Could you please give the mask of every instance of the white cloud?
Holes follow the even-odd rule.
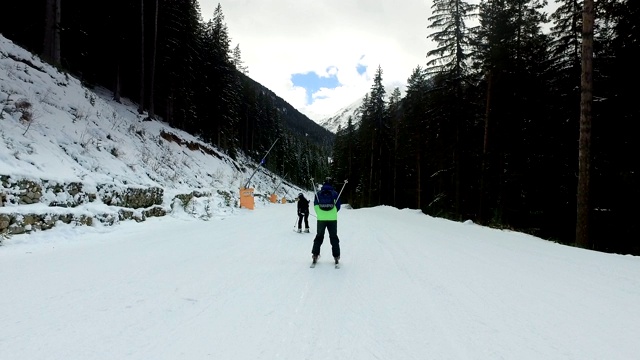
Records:
[[[349,0],[302,1],[298,0],[246,0],[221,3],[233,46],[240,44],[243,60],[249,68],[249,76],[274,92],[314,120],[319,121],[355,101],[369,91],[377,67],[382,66],[384,84],[404,85],[412,70],[419,65],[424,66],[429,48],[427,19],[430,15],[430,3],[422,0],[404,0],[400,6],[387,0],[363,1]],[[291,81],[291,74],[314,72],[320,76],[336,75],[341,85],[335,89],[323,89],[314,95],[315,102],[306,106],[307,95],[303,88],[295,87]],[[199,0],[204,20],[210,19],[219,1]],[[355,71],[358,64],[367,65],[367,71],[364,76]]]

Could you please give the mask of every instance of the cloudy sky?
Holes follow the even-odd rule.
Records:
[[[220,3],[234,48],[239,43],[243,60],[248,68],[249,76],[271,90],[312,119],[318,121],[330,116],[357,100],[370,90],[373,77],[378,66],[382,68],[384,85],[403,89],[413,69],[426,64],[426,54],[432,46],[427,37],[429,33],[427,18],[431,15],[430,0],[404,0],[397,2],[386,0],[325,0],[321,1],[295,0],[199,0],[204,21],[211,19],[216,6]]]

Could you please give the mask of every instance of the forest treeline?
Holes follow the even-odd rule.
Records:
[[[637,55],[640,51],[639,0],[595,0],[593,42],[593,91],[589,124],[581,127],[581,74],[583,23],[582,2],[561,0],[553,14],[543,13],[545,2],[538,0],[484,0],[476,4],[466,1],[433,0],[432,12],[428,20],[431,40],[438,46],[427,52],[427,63],[415,68],[408,79],[404,97],[397,88],[388,94],[383,85],[383,69],[379,68],[370,91],[358,112],[337,132],[332,169],[334,177],[349,180],[344,195],[353,206],[387,205],[420,209],[427,214],[463,221],[469,219],[477,223],[521,231],[566,244],[576,244],[580,131],[586,132],[590,153],[582,150],[589,158],[588,196],[589,230],[588,243],[578,245],[603,251],[640,254],[640,241],[638,224],[640,144],[633,129],[639,120]]]
[[[274,142],[279,139],[263,165],[294,184],[310,188],[309,176],[321,177],[328,173],[328,162],[335,135],[309,119],[268,89],[251,79],[243,62],[239,44],[234,45],[220,3],[209,20],[204,22],[197,0],[115,0],[103,3],[81,0],[23,0],[2,4],[3,19],[0,23],[0,33],[52,64],[80,79],[86,87],[102,86],[113,91],[113,99],[128,98],[138,104],[138,112],[148,120],[157,119],[195,135],[235,157],[240,150],[259,162]]]
[[[545,14],[543,0],[482,0],[478,2],[433,0],[431,14],[424,14],[436,49],[425,49],[426,61],[413,70],[403,94],[398,88],[387,94],[383,84],[383,68],[378,68],[371,90],[359,110],[334,137],[311,125],[304,125],[307,118],[296,111],[279,111],[286,103],[248,78],[239,45],[233,46],[220,4],[209,21],[203,22],[197,0],[117,0],[101,4],[79,0],[23,0],[4,4],[0,33],[81,79],[87,86],[100,85],[113,89],[114,97],[125,96],[140,104],[139,112],[163,119],[173,126],[198,135],[232,155],[241,150],[258,160],[276,139],[283,139],[269,156],[268,167],[302,186],[308,186],[308,177],[322,178],[329,171],[336,180],[349,180],[342,196],[355,207],[387,205],[420,209],[427,214],[525,232],[566,244],[575,244],[578,201],[579,155],[583,134],[588,134],[588,176],[590,228],[589,243],[580,245],[602,251],[640,254],[638,237],[640,145],[633,130],[639,118],[636,59],[639,47],[640,0],[597,0],[595,4],[593,32],[588,34],[593,41],[592,99],[588,127],[581,123],[581,81],[583,34],[583,2],[559,0],[554,14]]]

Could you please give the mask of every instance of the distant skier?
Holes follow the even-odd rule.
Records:
[[[308,221],[309,213],[309,200],[306,199],[302,193],[298,194],[297,210],[299,219],[298,220],[298,233],[302,233],[302,222],[304,219],[305,228],[304,232],[309,234],[309,225]]]
[[[339,239],[337,233],[337,214],[340,209],[340,204],[339,195],[331,185],[331,178],[327,177],[320,190],[316,194],[314,201],[314,207],[317,217],[317,234],[314,240],[312,251],[312,260],[314,265],[316,263],[320,253],[320,249],[324,240],[325,228],[329,233],[329,237],[332,248],[332,253],[337,267],[340,257]]]

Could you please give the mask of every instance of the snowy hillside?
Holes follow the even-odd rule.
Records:
[[[362,104],[363,97],[361,99],[342,109],[332,116],[328,118],[324,119],[319,122],[320,125],[335,134],[339,127],[345,128],[347,126],[349,117],[351,116],[354,123],[359,119],[359,110]]]
[[[0,167],[2,203],[0,214],[56,212],[76,214],[117,212],[117,200],[111,197],[108,204],[99,199],[107,192],[123,194],[126,189],[161,189],[163,198],[157,202],[163,211],[174,212],[173,202],[177,195],[198,194],[191,205],[195,217],[213,217],[215,212],[236,212],[240,186],[244,185],[257,165],[241,157],[235,161],[215,148],[182,131],[174,129],[159,121],[142,121],[148,115],[136,113],[137,106],[124,99],[121,104],[111,100],[110,93],[103,89],[87,89],[76,79],[42,62],[35,56],[0,35]],[[252,179],[250,186],[255,188],[257,206],[261,206],[280,183],[279,178],[261,168]],[[278,198],[287,197],[291,201],[300,190],[285,183],[276,190]],[[31,204],[25,193],[31,192],[35,186],[39,204]],[[49,204],[58,204],[55,208],[43,210]],[[200,214],[207,208],[210,213]]]

